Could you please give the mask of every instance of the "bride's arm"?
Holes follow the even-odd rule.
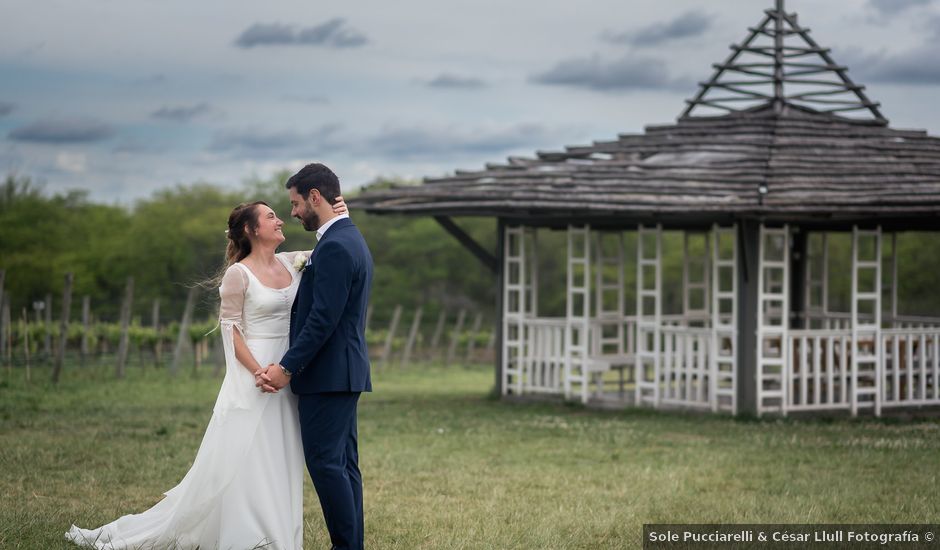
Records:
[[[262,367],[253,356],[243,338],[242,316],[245,293],[247,289],[247,276],[239,267],[231,266],[224,275],[220,286],[221,303],[220,310],[220,322],[224,329],[231,328],[235,356],[241,365],[254,375]]]

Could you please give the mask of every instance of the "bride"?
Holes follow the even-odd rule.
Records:
[[[99,528],[87,530],[72,525],[65,538],[81,546],[102,549],[162,549],[238,550],[256,548],[291,550],[302,548],[303,455],[295,394],[289,391],[263,393],[256,388],[254,373],[270,363],[277,363],[288,348],[290,312],[303,267],[303,253],[275,253],[276,249],[284,240],[283,223],[269,206],[261,201],[237,206],[229,216],[226,266],[219,289],[221,297],[220,322],[227,369],[206,431],[191,468],[178,485],[165,493],[166,497],[144,513],[123,516]],[[271,479],[260,475],[272,467],[284,475]],[[333,211],[346,214],[346,205],[340,196]]]

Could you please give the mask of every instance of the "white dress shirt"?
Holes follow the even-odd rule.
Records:
[[[316,232],[316,237],[318,241],[322,239],[323,236],[330,227],[337,221],[344,218],[349,218],[348,214],[340,214],[325,223],[318,228]]]

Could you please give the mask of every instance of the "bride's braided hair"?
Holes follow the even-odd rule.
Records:
[[[227,233],[228,243],[226,251],[225,264],[223,271],[233,264],[247,257],[251,251],[251,243],[249,237],[250,232],[254,231],[259,227],[257,205],[269,206],[263,201],[257,201],[252,203],[242,203],[235,207],[229,216]]]

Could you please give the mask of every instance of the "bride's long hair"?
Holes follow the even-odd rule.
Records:
[[[263,200],[250,203],[242,203],[235,207],[229,217],[227,234],[228,240],[223,271],[235,263],[240,261],[249,255],[252,249],[249,235],[259,227],[257,206],[261,205],[268,206]]]
[[[250,203],[243,203],[236,206],[229,215],[228,226],[226,232],[228,240],[225,253],[225,260],[220,270],[211,278],[194,283],[206,289],[214,289],[219,287],[227,269],[232,265],[248,256],[252,250],[249,234],[259,227],[259,218],[256,206],[262,205],[269,206],[265,201],[257,201]]]

